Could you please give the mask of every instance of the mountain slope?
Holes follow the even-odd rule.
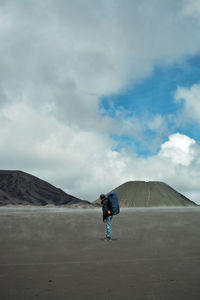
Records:
[[[131,181],[123,184],[113,190],[118,195],[119,201],[121,207],[139,207],[162,206],[192,206],[196,205],[196,204],[184,196],[173,189],[168,185],[162,182],[155,182],[135,181]],[[99,202],[99,198],[98,200],[95,202]]]
[[[49,204],[54,205],[62,205],[84,207],[88,207],[92,205],[90,202],[81,200],[75,197],[70,195],[48,183],[36,177],[24,172],[18,171],[0,171],[0,206],[7,205],[23,205],[44,206]]]

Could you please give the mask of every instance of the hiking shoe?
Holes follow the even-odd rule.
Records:
[[[112,240],[111,239],[111,237],[107,237],[103,240],[108,241]]]

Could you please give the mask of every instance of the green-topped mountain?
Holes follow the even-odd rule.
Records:
[[[168,185],[162,182],[129,181],[123,184],[113,190],[117,194],[119,199],[120,207],[143,207],[164,206],[195,206],[195,203],[173,189]],[[98,200],[94,202],[99,202],[99,198]]]

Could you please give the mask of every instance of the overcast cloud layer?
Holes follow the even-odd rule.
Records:
[[[116,120],[103,114],[99,107],[101,97],[118,93],[124,89],[141,81],[151,75],[155,67],[168,67],[182,62],[200,51],[200,2],[195,0],[165,1],[156,0],[150,1],[145,0],[123,1],[90,0],[56,1],[7,0],[0,2],[0,163],[0,169],[19,169],[33,174],[82,199],[95,200],[101,192],[106,192],[128,180],[161,180],[169,184],[193,200],[200,202],[200,191],[198,179],[200,175],[200,147],[197,141],[186,135],[175,132],[169,136],[168,141],[161,144],[159,153],[144,159],[129,149],[115,150],[115,143],[110,134],[125,134],[144,138],[145,125],[153,131],[167,132],[166,119],[159,115],[143,124],[135,118],[124,118],[125,114]],[[173,100],[181,104],[179,113],[171,117],[182,123],[181,116],[198,123],[200,119],[200,86],[198,82],[193,86],[187,87],[178,86]]]

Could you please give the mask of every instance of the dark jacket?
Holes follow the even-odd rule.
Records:
[[[104,223],[109,215],[110,217],[110,214],[108,212],[110,211],[110,207],[108,198],[106,197],[102,199],[101,202],[103,214],[103,221]]]

